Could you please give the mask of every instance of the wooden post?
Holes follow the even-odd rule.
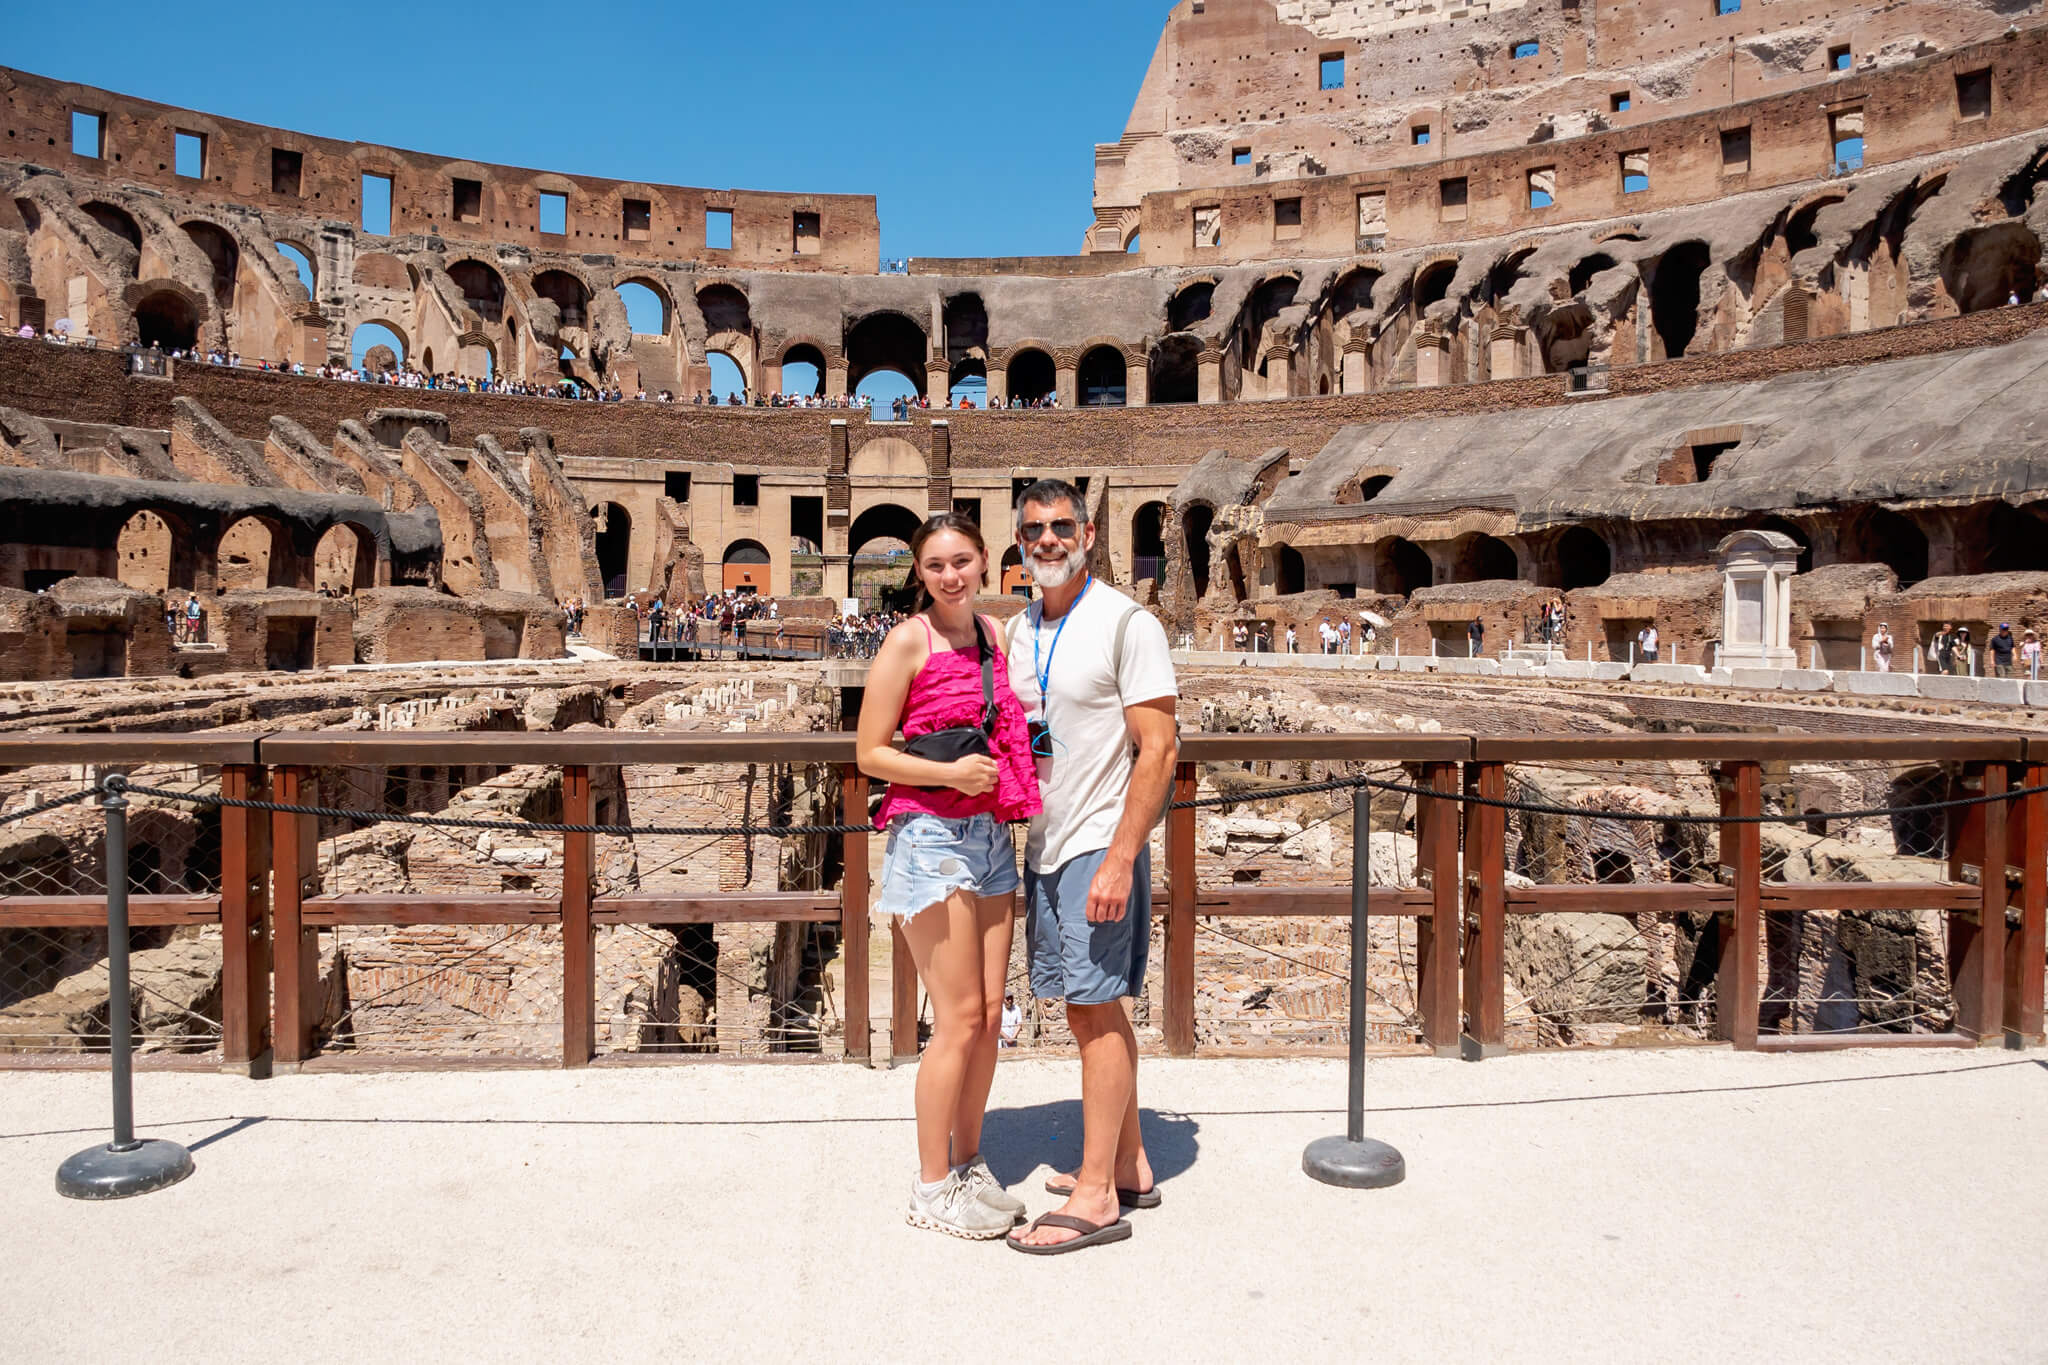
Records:
[[[1759,956],[1762,938],[1762,880],[1761,827],[1754,823],[1720,825],[1720,861],[1733,880],[1734,904],[1732,912],[1722,915],[1716,985],[1716,1036],[1743,1050],[1755,1049],[1758,1041],[1760,998]],[[1723,816],[1756,816],[1762,814],[1762,772],[1760,763],[1746,761],[1723,764],[1719,775]]]
[[[563,974],[563,1022],[562,1065],[570,1068],[587,1066],[595,1052],[595,972],[592,897],[594,885],[594,834],[566,832],[563,836],[563,875],[560,906]],[[592,824],[592,798],[588,766],[568,765],[562,771],[563,824]]]
[[[1469,1054],[1479,1058],[1506,1053],[1504,944],[1506,912],[1506,811],[1498,806],[1473,805],[1467,807],[1465,849],[1468,875],[1476,874],[1476,887],[1469,886],[1475,913],[1468,917],[1464,974],[1464,1003]],[[1505,765],[1498,763],[1476,764],[1476,794],[1487,799],[1506,799]]]
[[[320,1003],[318,996],[318,932],[302,924],[302,904],[307,897],[319,894],[317,817],[273,811],[271,840],[273,865],[272,887],[275,1012],[273,1043],[276,1063],[294,1068],[311,1054]],[[312,804],[315,791],[313,771],[308,767],[287,765],[274,770],[272,788],[276,802],[288,805]]]
[[[2016,861],[2022,870],[2020,930],[2008,939],[2005,1000],[2005,1025],[2011,1042],[2021,1046],[2040,1046],[2048,1042],[2044,1032],[2044,962],[2048,962],[2048,793],[2021,797],[2015,812],[2020,828],[2009,831],[2009,862]],[[2031,765],[2022,770],[2024,788],[2048,787],[2048,766]]]
[[[918,1005],[919,984],[912,955],[899,923],[891,918],[891,1064],[916,1060],[920,1054],[918,1035],[919,1010]]]
[[[1441,1057],[1458,1057],[1462,1030],[1460,951],[1462,935],[1462,899],[1459,868],[1459,808],[1451,798],[1460,792],[1461,766],[1454,763],[1425,763],[1421,786],[1445,795],[1418,801],[1418,826],[1423,835],[1417,856],[1430,878],[1432,893],[1431,915],[1418,922],[1418,984],[1425,1042]]]
[[[1187,1057],[1195,1054],[1194,996],[1197,876],[1196,811],[1192,809],[1170,809],[1166,817],[1167,905],[1164,930],[1166,959],[1163,983],[1163,1035],[1169,1056]],[[1190,762],[1176,762],[1171,799],[1175,803],[1195,800],[1198,786],[1197,768]]]
[[[268,899],[270,848],[269,818],[264,812],[230,806],[221,808],[221,852],[220,883],[223,942],[222,989],[222,1060],[224,1068],[247,1074],[269,1046],[271,951]],[[226,765],[221,770],[221,795],[234,800],[263,800],[267,791],[262,767],[250,765]]]
[[[844,973],[843,994],[843,1054],[847,1060],[869,1061],[871,1054],[871,946],[869,912],[869,837],[864,834],[842,835],[841,958]],[[853,763],[842,768],[842,824],[855,825],[868,823],[868,780]]]
[[[1972,846],[1962,851],[1963,861],[1974,861],[1980,869],[1978,909],[1950,914],[1949,955],[1957,1033],[1981,1044],[1995,1044],[2003,1040],[2007,879],[2007,803],[1998,800],[1975,808],[1981,818],[1968,821]],[[1988,763],[1983,768],[1981,794],[1998,796],[2008,790],[2007,769],[2003,763]]]

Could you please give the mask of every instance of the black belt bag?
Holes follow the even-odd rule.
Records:
[[[994,651],[977,615],[975,625],[981,670],[984,705],[979,724],[974,726],[955,726],[929,732],[906,741],[904,748],[906,754],[936,762],[952,762],[968,756],[992,757],[991,739],[998,718],[993,689]],[[942,790],[942,787],[928,786],[920,790]]]

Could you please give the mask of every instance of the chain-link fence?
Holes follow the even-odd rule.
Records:
[[[663,905],[688,906],[693,898],[828,890],[838,876],[838,841],[824,835],[634,833],[594,836],[596,905],[629,898],[648,922],[601,923],[595,931],[596,1053],[748,1054],[840,1050],[844,1029],[827,966],[837,946],[836,927],[800,922],[701,922],[693,911],[662,921]],[[486,924],[339,925],[320,933],[318,1040],[325,1049],[485,1056],[554,1054],[563,1037],[563,947],[559,923]],[[515,826],[496,830],[323,820],[317,863],[323,896],[416,896],[426,903],[520,897],[552,921],[563,887],[564,836],[536,826],[565,822],[562,769],[544,765],[483,769],[443,766],[321,768],[316,775],[319,804]],[[591,824],[647,829],[801,827],[836,822],[841,780],[835,765],[765,763],[591,768]]]
[[[104,1052],[109,1048],[112,1015],[103,906],[107,888],[104,823],[96,788],[107,769],[81,765],[22,769],[0,778],[0,818],[67,797],[84,798],[0,825],[0,897],[32,916],[40,903],[68,923],[0,925],[0,1052],[55,1055]],[[129,1010],[138,1051],[204,1053],[217,1052],[221,1041],[223,954],[216,899],[209,924],[203,901],[220,893],[220,824],[219,809],[138,797],[129,806],[129,893],[145,910],[130,931],[131,966]],[[219,794],[217,770],[159,765],[122,767],[139,780],[181,792]]]

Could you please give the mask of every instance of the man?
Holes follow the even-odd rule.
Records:
[[[1484,656],[1484,627],[1481,619],[1473,618],[1468,627],[1468,657],[1476,659]]]
[[[1149,835],[1165,808],[1177,753],[1174,676],[1163,626],[1129,598],[1093,578],[1085,568],[1097,538],[1080,492],[1063,481],[1045,479],[1025,489],[1016,509],[1017,543],[1042,598],[1008,627],[1009,678],[1028,720],[1045,808],[1032,822],[1026,848],[1025,898],[1032,987],[1038,998],[1063,998],[1082,1065],[1083,1153],[1078,1173],[1048,1183],[1067,1202],[1011,1239],[1013,1249],[1043,1256],[1130,1237],[1119,1206],[1150,1207],[1159,1203],[1140,1132],[1135,1037],[1123,1003],[1143,990],[1150,935]]]
[[[1930,655],[1936,673],[1945,675],[1952,674],[1957,641],[1952,623],[1945,622],[1930,643]]]
[[[1639,632],[1638,642],[1642,662],[1653,665],[1658,662],[1659,636],[1655,626],[1652,622]]]
[[[1992,657],[1993,675],[1999,678],[2010,678],[2013,672],[2014,656],[2018,641],[2012,633],[2009,623],[2001,622],[1989,642],[1988,647]]]
[[[195,593],[188,593],[188,599],[184,609],[186,631],[185,636],[185,643],[195,643],[200,640],[201,634],[203,611]]]
[[[1887,622],[1881,622],[1872,640],[1872,655],[1876,663],[1877,672],[1890,673],[1896,646]]]
[[[1016,1046],[1021,1027],[1022,1016],[1020,1007],[1016,1003],[1013,994],[1005,992],[1000,1017],[1000,1045],[1007,1048]]]

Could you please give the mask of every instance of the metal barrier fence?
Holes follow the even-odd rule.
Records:
[[[132,1013],[145,1063],[178,1054],[215,1066],[346,1067],[408,1055],[438,1060],[553,1057],[570,1066],[699,1054],[871,1056],[881,1022],[893,1057],[915,1056],[919,989],[900,935],[871,940],[868,788],[845,734],[287,732],[269,735],[0,737],[0,1049],[10,1060],[105,1051],[105,889],[90,794],[107,771],[131,784]],[[1351,870],[1364,808],[1374,891],[1363,1024],[1372,1043],[1450,1055],[1600,1043],[1716,1041],[1762,1049],[2041,1042],[2048,883],[2048,742],[2023,738],[1652,736],[1494,739],[1460,735],[1208,734],[1184,737],[1169,810],[1155,841],[1155,971],[1135,1009],[1141,1037],[1172,1055],[1341,1046],[1350,1036]],[[1062,1042],[1057,1010],[1031,1010],[1020,1044]]]

